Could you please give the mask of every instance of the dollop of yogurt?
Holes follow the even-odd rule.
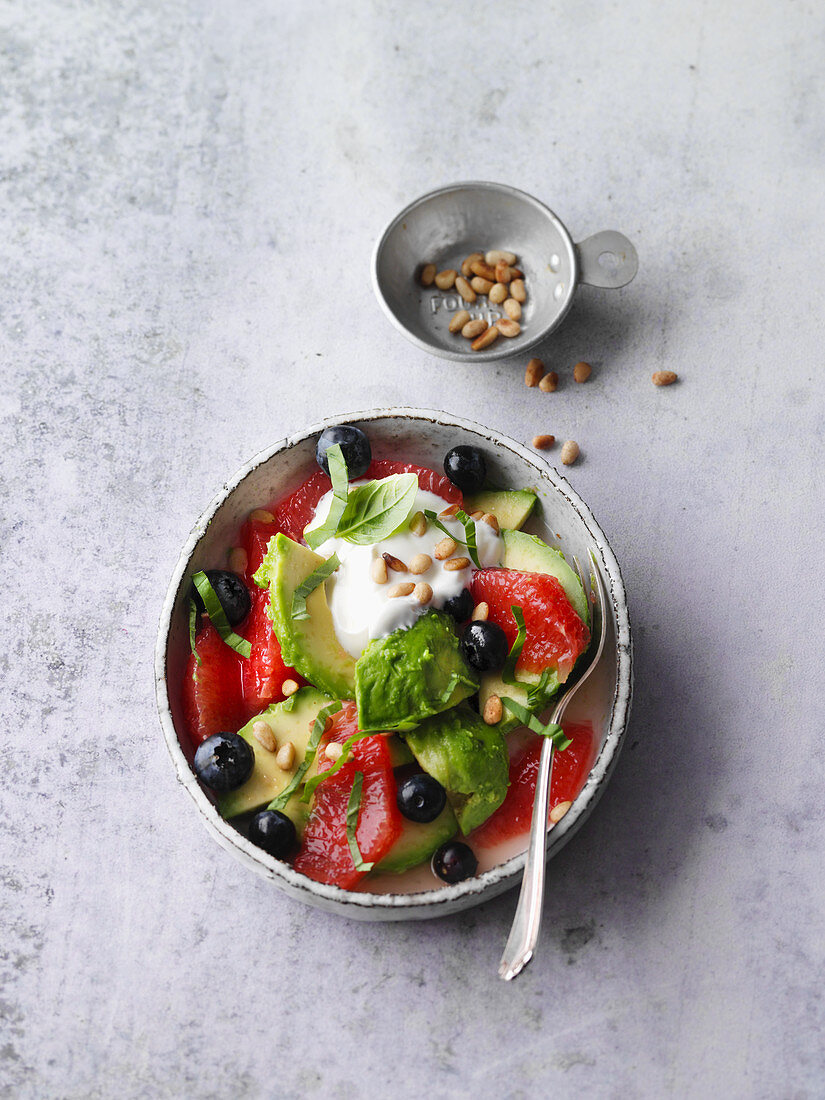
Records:
[[[475,565],[453,570],[444,569],[444,562],[434,558],[435,547],[446,537],[441,529],[428,522],[426,530],[420,537],[410,527],[410,521],[418,512],[433,511],[457,542],[452,558],[469,557],[465,546],[466,536],[463,524],[454,518],[439,515],[449,503],[432,492],[419,489],[410,518],[392,535],[370,546],[359,546],[338,537],[329,538],[315,550],[326,559],[336,552],[341,564],[326,583],[326,592],[336,634],[342,646],[355,658],[359,657],[370,640],[387,636],[398,629],[411,627],[419,616],[431,609],[441,609],[447,600],[458,595],[469,585]],[[502,556],[502,539],[487,522],[475,521],[477,553],[482,567],[499,566]],[[386,553],[408,566],[416,555],[427,554],[432,560],[430,567],[420,574],[390,570],[386,584],[377,583],[372,576],[373,563]],[[392,597],[388,595],[395,584],[427,582],[433,594],[429,602],[422,605],[414,594]],[[331,491],[321,498],[307,529],[312,529],[322,524],[329,513],[333,495]],[[349,483],[354,486],[367,483],[364,479]]]

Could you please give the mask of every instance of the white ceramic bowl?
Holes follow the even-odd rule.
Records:
[[[616,763],[628,719],[632,690],[632,651],[627,604],[619,565],[592,513],[555,469],[521,445],[466,420],[439,412],[416,409],[383,409],[331,418],[282,441],[251,459],[214,498],[191,532],[176,565],[163,606],[155,655],[156,690],[161,724],[177,775],[215,839],[249,867],[272,880],[295,899],[359,920],[423,919],[450,914],[493,897],[519,883],[525,861],[523,852],[472,879],[415,893],[356,893],[311,881],[249,842],[231,823],[224,821],[192,772],[184,746],[188,745],[181,705],[181,686],[189,653],[187,602],[190,576],[199,569],[219,566],[248,513],[289,493],[317,468],[314,461],[315,440],[328,424],[357,423],[369,436],[375,457],[396,457],[440,470],[445,452],[459,444],[478,445],[486,454],[489,480],[502,487],[536,489],[540,507],[525,527],[584,562],[593,550],[601,567],[608,594],[608,632],[601,666],[577,695],[568,718],[591,721],[601,741],[598,756],[583,789],[565,817],[548,832],[548,857],[562,848],[592,811]]]

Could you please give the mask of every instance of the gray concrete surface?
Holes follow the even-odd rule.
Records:
[[[302,1097],[814,1097],[823,1095],[823,759],[821,535],[823,527],[823,10],[812,3],[577,2],[458,4],[8,0],[0,10],[0,305],[3,600],[0,864],[0,1096],[17,1098]],[[523,441],[542,430],[580,441],[583,457],[568,477],[598,515],[623,565],[635,624],[637,691],[628,746],[605,798],[581,834],[551,865],[542,948],[528,972],[510,987],[494,976],[515,898],[429,925],[361,926],[296,906],[214,846],[174,779],[154,710],[151,663],[159,606],[181,542],[223,478],[253,452],[322,415],[388,403],[434,406],[476,418]],[[564,327],[542,351],[564,382],[554,396],[525,389],[520,360],[482,369],[431,359],[401,339],[379,312],[368,283],[369,250],[386,219],[419,192],[462,177],[508,181],[547,201],[577,236],[618,227],[636,242],[642,263],[637,282],[615,295],[584,289]],[[584,357],[595,369],[585,387],[571,383],[572,363]],[[656,390],[650,373],[675,368],[680,384]]]

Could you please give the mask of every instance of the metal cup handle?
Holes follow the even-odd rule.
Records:
[[[576,244],[580,267],[580,282],[600,288],[618,289],[628,284],[636,275],[638,268],[638,256],[632,243],[622,234],[616,231],[601,231]]]

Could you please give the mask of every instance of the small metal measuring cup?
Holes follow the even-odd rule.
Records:
[[[517,355],[539,343],[561,323],[572,305],[574,293],[579,283],[610,289],[622,288],[635,277],[639,261],[632,243],[618,231],[601,231],[576,244],[559,218],[537,199],[510,186],[488,182],[463,182],[442,187],[415,200],[391,220],[376,243],[372,263],[373,288],[381,306],[393,324],[421,349],[449,359],[487,362]],[[462,308],[492,324],[504,315],[502,309],[480,294],[475,303],[467,305],[455,289],[440,291],[435,285],[424,289],[418,279],[423,264],[434,263],[439,271],[452,268],[460,273],[461,263],[472,251],[507,250],[517,254],[517,266],[523,271],[527,297],[522,306],[521,333],[513,338],[500,337],[487,349],[473,353],[469,340],[447,329],[453,314]]]

